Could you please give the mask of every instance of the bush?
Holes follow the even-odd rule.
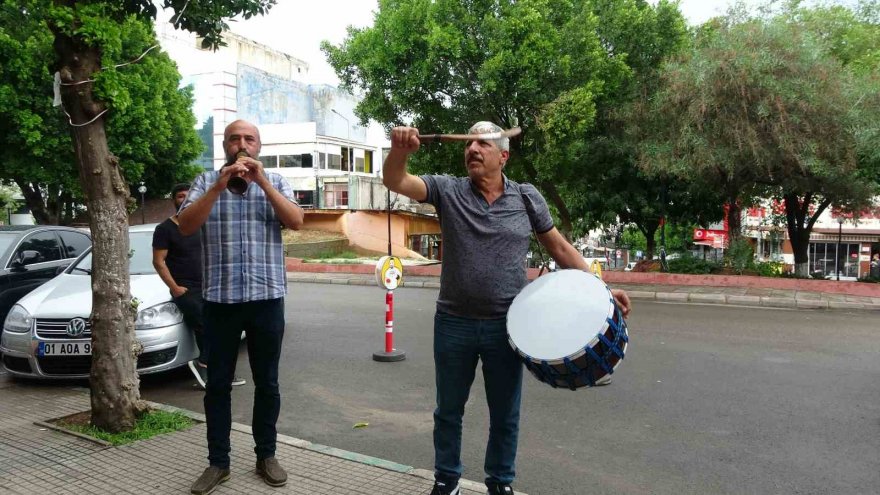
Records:
[[[686,256],[668,261],[669,271],[671,273],[694,274],[709,274],[718,269],[720,267],[716,263],[691,256]]]
[[[740,274],[747,270],[754,268],[754,251],[752,245],[748,240],[742,238],[738,238],[731,241],[728,250],[725,254],[725,265],[730,267],[735,273]]]
[[[868,275],[858,279],[859,282],[874,283],[880,283],[880,277]]]
[[[758,262],[754,264],[754,269],[758,274],[759,276],[772,277],[780,277],[784,275],[783,273],[784,265],[782,262],[771,262]]]

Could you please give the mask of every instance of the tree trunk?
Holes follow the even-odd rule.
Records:
[[[728,209],[727,213],[728,221],[728,234],[730,238],[730,241],[735,240],[740,238],[742,234],[741,207],[736,196],[731,196],[728,201]]]
[[[573,228],[570,211],[564,201],[555,185],[552,181],[541,180],[538,176],[537,171],[532,163],[527,160],[522,160],[523,165],[527,178],[539,188],[545,195],[547,200],[555,206],[561,223],[559,229],[563,236],[570,241]]]
[[[813,193],[805,193],[803,200],[795,193],[783,195],[787,228],[794,256],[795,274],[802,277],[809,277],[809,241],[812,229],[816,220],[830,204],[830,200],[823,200],[812,215],[809,214],[810,205],[813,199]]]
[[[659,227],[659,221],[651,221],[641,224],[637,224],[637,228],[642,232],[646,239],[646,260],[653,260],[654,252],[656,248],[656,243],[655,236],[656,232]]]
[[[52,216],[46,206],[45,199],[38,185],[32,183],[22,178],[17,177],[13,180],[21,190],[27,207],[29,208],[37,224],[42,225],[54,225],[58,224],[58,219]]]
[[[91,416],[92,425],[111,432],[131,430],[145,405],[140,401],[136,359],[141,347],[134,337],[134,322],[137,311],[130,294],[128,263],[129,243],[126,206],[128,191],[115,157],[110,154],[107,143],[103,117],[98,117],[105,108],[102,103],[94,100],[90,83],[62,86],[63,105],[75,126],[71,127],[80,180],[87,199],[93,245],[92,278],[93,304],[92,315]],[[62,82],[69,83],[90,80],[101,69],[100,51],[56,30],[54,43]]]

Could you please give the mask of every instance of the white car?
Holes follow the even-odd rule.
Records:
[[[90,248],[59,275],[22,298],[13,306],[4,322],[0,344],[4,368],[13,375],[40,378],[85,378],[89,376],[91,361],[90,319],[92,303],[91,272],[92,258]],[[162,281],[152,265],[152,237],[156,224],[132,226],[129,230],[131,255],[129,264],[131,295],[140,301],[135,324],[135,335],[144,348],[138,358],[137,369],[142,374],[169,370],[186,364],[197,357],[198,351],[193,334],[184,323],[182,314],[173,302],[168,288]]]

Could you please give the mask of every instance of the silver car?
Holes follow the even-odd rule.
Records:
[[[13,375],[40,378],[84,378],[89,376],[91,361],[90,319],[92,303],[91,272],[92,262],[91,247],[62,273],[22,298],[13,306],[4,322],[0,344],[4,368]],[[135,326],[136,339],[145,347],[138,358],[137,369],[140,374],[160,372],[183,366],[199,355],[192,332],[184,324],[182,314],[173,302],[168,288],[162,281],[152,265],[152,237],[156,224],[134,226],[129,229],[131,253],[129,267],[132,296],[140,301]]]

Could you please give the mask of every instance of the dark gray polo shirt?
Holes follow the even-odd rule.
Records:
[[[441,286],[436,310],[459,316],[482,319],[504,318],[514,298],[527,283],[525,262],[533,227],[539,233],[547,232],[554,227],[546,201],[533,185],[513,182],[504,177],[505,191],[491,206],[468,178],[443,175],[423,175],[422,179],[427,187],[427,202],[435,206],[440,220],[442,236],[442,254]]]

